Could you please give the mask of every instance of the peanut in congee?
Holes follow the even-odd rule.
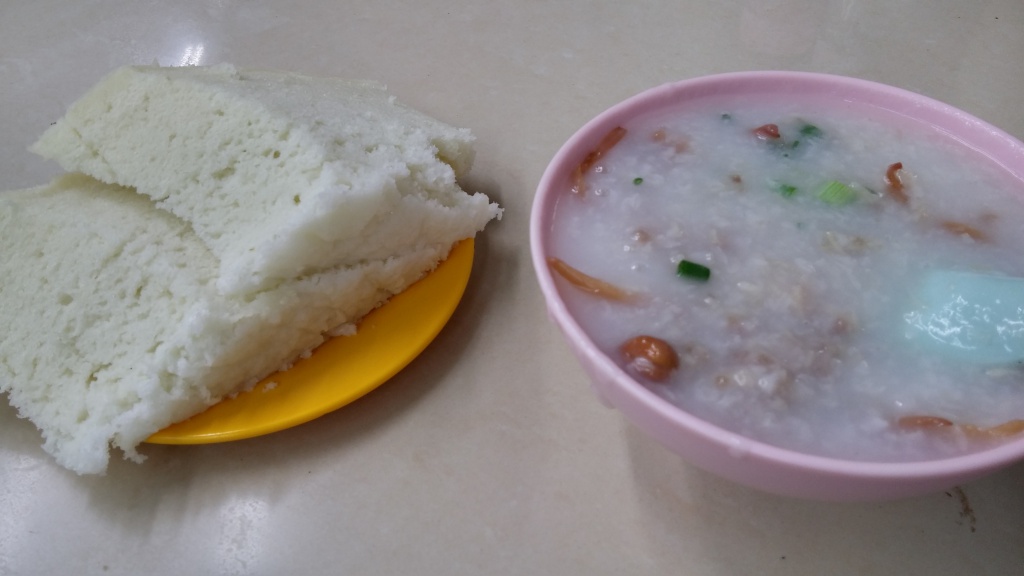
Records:
[[[812,96],[786,98],[752,95],[687,104],[685,108],[654,113],[614,127],[573,173],[556,205],[549,265],[570,312],[595,344],[636,380],[667,401],[718,426],[762,442],[816,455],[870,461],[913,461],[960,455],[1024,433],[1024,363],[965,363],[920,343],[907,326],[916,285],[929,270],[946,268],[1024,277],[1024,183],[930,126],[862,105],[828,103]]]

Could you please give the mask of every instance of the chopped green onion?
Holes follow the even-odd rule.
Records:
[[[778,193],[784,197],[792,197],[797,193],[798,189],[796,186],[789,184],[782,183],[777,185],[775,189]]]
[[[677,274],[679,277],[688,278],[700,281],[706,281],[710,278],[711,272],[709,268],[700,264],[686,260],[681,260],[677,267]]]
[[[844,205],[852,203],[856,200],[858,195],[855,189],[839,181],[829,181],[821,190],[818,195],[818,198],[829,204],[836,205]]]
[[[633,179],[633,184],[635,185],[639,185],[643,183],[643,178],[641,177],[637,177]]]
[[[730,121],[733,119],[732,118],[731,114],[727,113],[722,113],[720,117],[721,121]]]
[[[801,127],[799,131],[801,135],[814,138],[822,136],[822,132],[817,126],[810,124],[806,124]]]

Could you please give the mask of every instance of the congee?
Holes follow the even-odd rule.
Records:
[[[867,105],[751,95],[689,103],[683,108],[652,113],[611,130],[574,171],[557,203],[548,263],[571,314],[600,349],[656,394],[692,414],[745,437],[810,454],[867,461],[925,460],[963,454],[1024,432],[1024,367],[954,361],[939,348],[921,345],[910,329],[914,289],[929,269],[957,269],[1024,277],[1024,185],[1004,170],[935,129]]]

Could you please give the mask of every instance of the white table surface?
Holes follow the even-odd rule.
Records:
[[[792,69],[845,74],[900,86],[951,103],[1024,139],[1024,4],[1018,0],[882,0],[500,1],[143,1],[0,0],[0,189],[42,184],[58,171],[25,149],[82,92],[112,68],[127,63],[207,64],[220,63],[381,80],[403,101],[445,121],[472,129],[478,137],[477,163],[465,187],[485,192],[505,207],[505,215],[478,239],[474,272],[464,300],[441,336],[403,372],[362,400],[303,426],[256,439],[197,447],[145,446],[148,460],[140,466],[117,458],[103,477],[79,477],[60,468],[41,450],[38,431],[4,404],[0,409],[0,574],[468,574],[903,575],[1024,574],[1024,465],[944,493],[889,503],[829,504],[776,497],[731,484],[684,463],[598,403],[545,313],[528,256],[528,213],[539,177],[556,149],[589,118],[627,96],[661,83],[712,73],[756,69]]]

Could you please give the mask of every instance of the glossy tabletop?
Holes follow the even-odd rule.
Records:
[[[80,477],[57,466],[41,449],[41,435],[4,402],[0,404],[0,574],[417,574],[936,575],[1024,574],[1024,464],[934,495],[892,502],[833,504],[782,498],[734,485],[685,463],[600,404],[547,316],[528,256],[528,215],[536,186],[547,163],[564,141],[588,119],[630,95],[662,83],[718,72],[770,69],[828,72],[888,83],[952,104],[1024,139],[1024,4],[1017,0],[824,0],[565,1],[497,0],[491,2],[270,0],[0,1],[0,190],[45,183],[58,169],[25,149],[81,93],[112,68],[128,63],[219,64],[379,80],[401,100],[446,122],[471,129],[477,137],[477,162],[463,186],[486,193],[505,208],[504,217],[476,238],[474,267],[463,300],[438,338],[399,374],[360,400],[301,426],[257,438],[201,446],[145,445],[143,465],[115,458],[106,476]]]

